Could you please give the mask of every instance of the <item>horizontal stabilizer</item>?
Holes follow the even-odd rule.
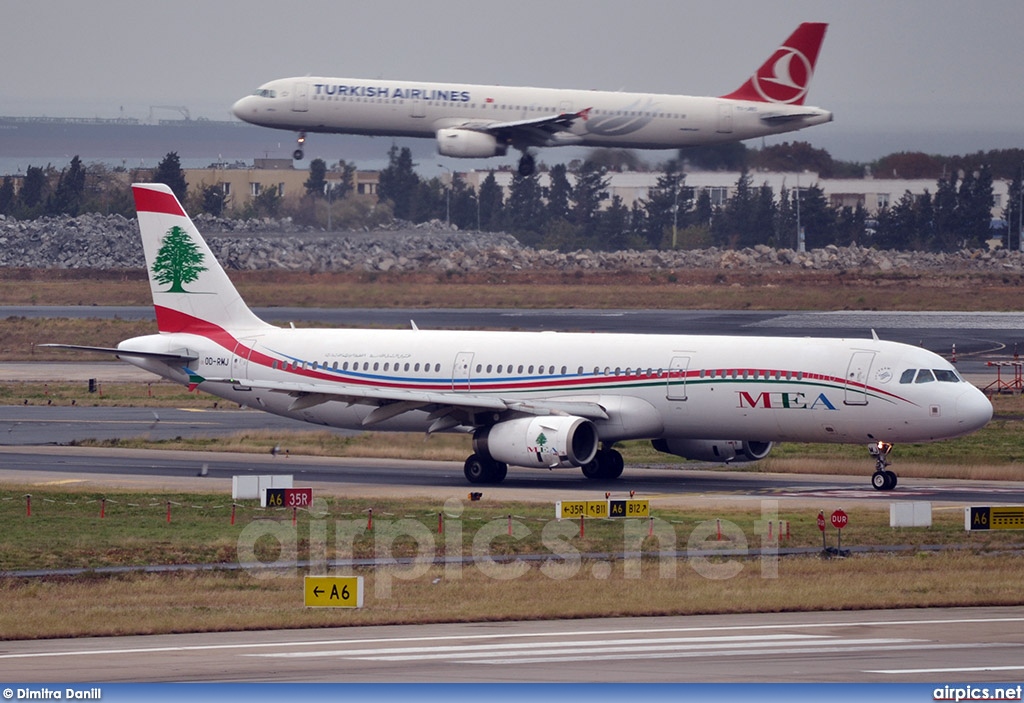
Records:
[[[37,344],[36,346],[42,347],[111,354],[120,357],[147,358],[165,361],[175,361],[188,362],[195,361],[198,357],[194,355],[144,351],[134,351],[129,349],[53,343]]]

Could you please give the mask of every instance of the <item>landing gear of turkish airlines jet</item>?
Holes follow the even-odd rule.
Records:
[[[872,486],[877,490],[881,490],[885,491],[894,489],[898,482],[898,477],[893,471],[886,469],[890,464],[887,458],[893,447],[892,443],[882,442],[877,442],[868,446],[870,454],[875,458],[876,464],[876,468],[871,480]]]
[[[624,469],[624,459],[618,451],[606,446],[597,452],[592,461],[580,467],[584,476],[593,480],[613,480],[620,477]]]
[[[304,156],[304,152],[303,147],[305,143],[306,139],[306,132],[300,132],[297,137],[297,147],[293,153],[293,160],[302,160]]]
[[[501,482],[506,478],[508,465],[497,461],[487,455],[475,453],[466,459],[464,466],[464,474],[469,483],[480,484],[496,484]]]
[[[529,153],[524,151],[522,156],[518,164],[518,171],[519,175],[524,177],[532,175],[534,173],[536,165],[534,156]]]

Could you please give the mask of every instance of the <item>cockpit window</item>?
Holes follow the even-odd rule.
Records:
[[[951,369],[908,369],[902,372],[899,383],[903,384],[918,383],[927,383],[935,381],[953,383],[963,382],[963,380],[955,370]]]
[[[260,88],[262,89],[257,89],[253,94],[260,97],[271,98],[276,98],[276,91],[268,89],[264,89]]]

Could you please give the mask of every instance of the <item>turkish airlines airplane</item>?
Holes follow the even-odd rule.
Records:
[[[168,186],[157,184],[137,184],[133,188],[159,333],[126,340],[113,349],[67,345],[50,346],[106,352],[166,379],[248,406],[318,425],[359,430],[471,433],[474,453],[465,460],[464,474],[471,483],[498,483],[505,478],[508,465],[546,469],[580,467],[589,479],[615,479],[623,472],[623,458],[613,445],[624,440],[649,440],[662,452],[710,462],[745,462],[763,459],[779,441],[867,444],[875,459],[874,488],[889,491],[898,481],[886,458],[894,443],[941,440],[971,433],[989,422],[993,408],[983,393],[962,379],[950,362],[924,349],[877,339],[853,339],[478,331],[277,328],[253,315]]]
[[[237,118],[257,125],[299,132],[294,158],[301,159],[307,132],[434,138],[441,156],[479,158],[505,155],[510,146],[522,152],[519,170],[524,176],[534,172],[533,148],[572,145],[648,149],[668,149],[743,140],[794,131],[833,120],[831,112],[804,104],[827,24],[803,23],[739,89],[718,98],[660,94],[375,80],[308,76],[273,80],[232,105]]]

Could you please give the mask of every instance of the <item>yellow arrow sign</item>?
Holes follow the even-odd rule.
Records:
[[[349,576],[345,577],[325,576],[308,576],[304,577],[304,604],[308,607],[336,607],[359,608],[363,607],[363,577]]]

